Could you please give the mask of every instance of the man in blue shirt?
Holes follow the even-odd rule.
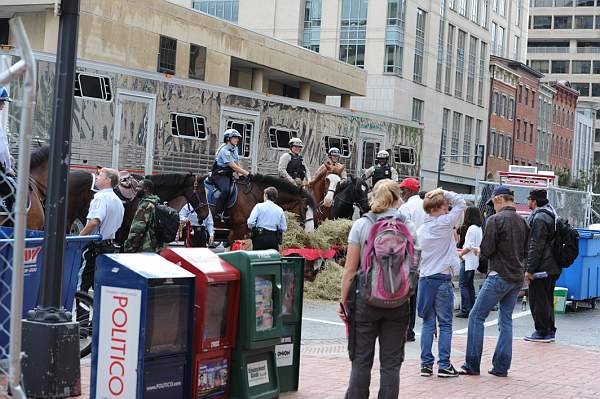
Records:
[[[229,129],[224,132],[223,139],[224,143],[217,152],[216,160],[213,165],[212,176],[212,180],[221,192],[215,204],[215,212],[223,222],[225,207],[229,198],[232,181],[234,173],[243,176],[247,176],[251,174],[240,166],[237,146],[242,136],[236,129]]]
[[[264,191],[264,202],[256,204],[251,213],[247,223],[249,228],[252,229],[252,238],[253,250],[268,249],[272,249],[279,250],[280,235],[287,230],[287,223],[283,209],[273,202],[277,200],[278,194],[276,187],[267,187]]]
[[[181,223],[185,224],[189,223],[191,228],[190,235],[190,242],[186,244],[192,247],[206,247],[208,242],[208,244],[212,245],[214,241],[214,227],[212,215],[210,211],[205,219],[200,223],[198,216],[193,206],[188,202],[179,212],[179,218]]]

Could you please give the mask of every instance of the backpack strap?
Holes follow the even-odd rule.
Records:
[[[544,213],[552,217],[554,222],[554,227],[555,233],[557,230],[558,220],[559,216],[545,208],[541,208],[539,212],[542,213]],[[534,218],[538,216],[536,215],[535,215]]]

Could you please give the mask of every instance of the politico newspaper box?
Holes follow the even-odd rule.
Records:
[[[231,350],[235,345],[239,304],[239,286],[240,274],[238,270],[219,257],[207,248],[173,248],[169,247],[161,252],[161,256],[174,263],[179,265],[196,276],[195,307],[195,325],[193,351],[193,398],[226,398],[229,386]]]
[[[91,390],[91,398],[119,398],[170,399],[189,398],[191,394],[191,355],[193,324],[194,275],[156,254],[146,253],[142,254],[105,254],[98,257],[95,275],[94,294],[93,336]]]

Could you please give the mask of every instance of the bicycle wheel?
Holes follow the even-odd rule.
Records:
[[[93,297],[90,295],[81,291],[75,292],[75,298],[72,311],[72,320],[79,322],[80,350],[80,357],[83,358],[91,353],[93,325],[92,327],[93,309]]]

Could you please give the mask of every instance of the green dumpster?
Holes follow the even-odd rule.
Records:
[[[300,355],[302,310],[303,298],[303,283],[304,259],[301,257],[281,257],[281,263],[282,285],[282,321],[283,325],[282,330],[281,341],[275,348],[279,378],[280,392],[298,391]]]
[[[281,259],[278,253],[272,249],[264,251],[237,251],[217,254],[240,272],[240,302],[238,324],[238,332],[235,349],[232,355],[232,382],[229,398],[260,399],[275,398],[279,396],[279,382],[276,368],[275,345],[280,343],[282,330],[281,303]]]

